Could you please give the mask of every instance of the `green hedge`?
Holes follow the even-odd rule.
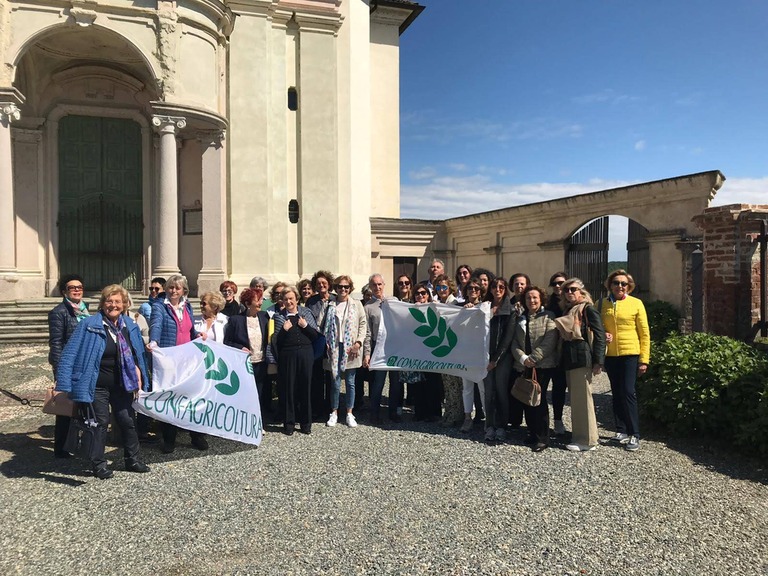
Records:
[[[662,300],[648,302],[645,306],[650,330],[651,340],[655,342],[661,342],[673,334],[679,333],[679,321],[680,315],[676,307],[670,303]]]
[[[642,413],[653,420],[660,422],[674,432],[683,435],[698,433],[723,439],[755,453],[768,455],[768,355],[738,341],[725,337],[697,333],[685,336],[674,335],[662,342],[652,344],[651,363],[647,374],[638,385],[638,399]]]

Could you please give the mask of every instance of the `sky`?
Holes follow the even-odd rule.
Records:
[[[768,1],[758,0],[420,0],[425,9],[400,38],[401,81],[401,218],[440,219],[719,169],[727,178],[712,204],[768,203]],[[612,219],[611,259],[622,259],[616,249],[620,219]]]

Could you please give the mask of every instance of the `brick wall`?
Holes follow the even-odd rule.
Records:
[[[703,272],[704,306],[704,328],[706,332],[742,339],[747,338],[754,324],[759,321],[760,275],[760,257],[757,239],[760,229],[760,218],[768,218],[768,206],[737,204],[707,209],[693,220],[703,232],[704,267]]]

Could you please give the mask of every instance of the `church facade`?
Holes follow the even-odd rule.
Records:
[[[405,0],[253,0],[25,1],[1,0],[0,9],[0,301],[54,294],[59,275],[75,272],[84,276],[89,290],[117,281],[130,290],[144,290],[152,276],[182,272],[196,291],[215,289],[227,277],[242,285],[257,273],[271,280],[300,278],[322,267],[364,279],[371,269],[371,217],[399,217],[399,37],[423,8]]]

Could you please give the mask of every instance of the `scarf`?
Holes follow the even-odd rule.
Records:
[[[341,351],[337,341],[336,321],[337,313],[337,307],[343,303],[335,302],[329,302],[327,310],[327,319],[325,331],[326,340],[329,344],[331,373],[335,379],[339,374],[345,370],[348,357],[348,351],[352,346],[352,325],[357,319],[356,307],[351,304],[349,297],[345,303],[345,309],[341,327],[342,333],[342,342]]]
[[[565,341],[575,341],[584,340],[582,333],[582,315],[585,308],[589,302],[582,302],[568,309],[565,314],[555,319],[556,325],[561,337]]]
[[[138,390],[138,377],[136,371],[136,366],[131,348],[123,333],[125,326],[124,316],[121,313],[116,324],[112,322],[104,315],[102,315],[104,323],[114,336],[117,346],[120,358],[120,373],[123,385],[127,392],[132,392]]]
[[[70,300],[66,299],[67,303],[71,306],[75,314],[76,319],[78,323],[90,315],[87,306],[84,301],[81,300],[79,304],[76,304]]]

